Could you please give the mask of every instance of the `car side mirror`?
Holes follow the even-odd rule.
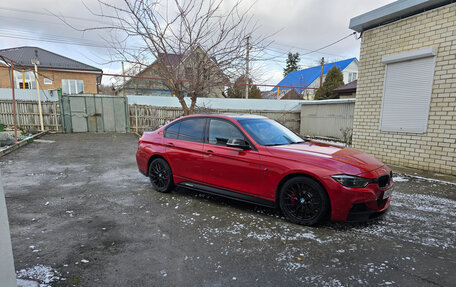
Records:
[[[246,150],[251,149],[251,148],[248,142],[242,139],[236,139],[232,138],[227,141],[226,146],[243,149]]]

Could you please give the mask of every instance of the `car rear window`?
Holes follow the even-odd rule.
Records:
[[[179,132],[179,130],[181,122],[176,122],[178,123],[173,124],[166,128],[165,133],[165,137],[168,138],[173,139],[177,139]]]
[[[203,142],[203,136],[206,119],[202,118],[196,118],[194,119],[190,119],[184,120],[180,122],[180,127],[177,139],[196,142]]]

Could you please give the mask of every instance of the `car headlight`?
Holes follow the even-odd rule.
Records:
[[[335,175],[331,176],[332,178],[344,186],[352,188],[362,188],[366,186],[370,183],[371,183],[373,179],[366,178],[350,175],[345,175],[341,174],[343,175]]]

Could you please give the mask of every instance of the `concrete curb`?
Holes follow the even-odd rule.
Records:
[[[421,177],[433,180],[442,181],[446,181],[452,183],[456,183],[456,176],[452,175],[444,174],[428,171],[412,168],[385,163],[387,166],[393,170],[393,174],[396,173],[402,174],[409,175],[413,177]]]
[[[0,151],[0,157],[1,157],[14,151],[28,144],[31,138],[33,140],[42,136],[48,133],[48,131],[44,131],[34,135],[26,140],[24,140],[15,144],[4,150]],[[32,140],[31,142],[33,142]]]

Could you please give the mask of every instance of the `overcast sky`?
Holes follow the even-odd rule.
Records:
[[[348,27],[350,19],[354,17],[392,2],[394,0],[378,0],[374,1],[358,0],[257,0],[251,11],[260,28],[257,33],[265,34],[277,32],[272,38],[273,42],[263,56],[267,58],[256,71],[255,82],[269,84],[275,84],[282,79],[283,70],[287,52],[298,52],[302,54],[317,49],[340,39],[352,32]],[[106,63],[110,58],[106,44],[101,38],[99,32],[89,32],[83,33],[69,27],[51,13],[61,15],[74,25],[80,27],[87,27],[100,25],[103,20],[91,14],[83,4],[95,10],[99,10],[96,0],[39,0],[19,0],[17,1],[3,1],[0,5],[0,49],[22,46],[37,46],[91,65],[101,68],[106,72],[121,72],[120,63]],[[302,67],[315,66],[323,56],[329,62],[359,56],[360,41],[353,36],[319,52],[303,56],[300,63]],[[114,4],[123,2],[120,0],[106,1]],[[224,5],[229,5],[231,0],[225,0]],[[109,79],[105,76],[104,84]]]

